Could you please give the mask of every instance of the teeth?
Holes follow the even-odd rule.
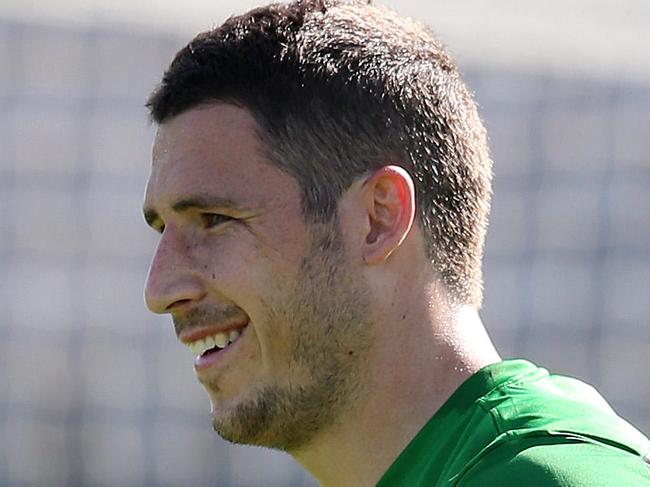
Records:
[[[233,330],[228,333],[223,332],[197,340],[193,342],[186,344],[190,351],[195,356],[199,356],[216,346],[221,349],[225,348],[229,343],[233,343],[238,339],[241,334],[239,330]]]
[[[193,355],[201,355],[206,350],[205,345],[205,340],[200,339],[196,341],[189,344],[190,351],[191,351]]]
[[[215,335],[214,336],[214,341],[217,347],[221,348],[225,348],[228,343],[228,339],[225,333],[219,333]]]
[[[232,343],[237,340],[237,339],[240,335],[240,332],[236,330],[232,330],[229,335],[229,339],[230,343]]]

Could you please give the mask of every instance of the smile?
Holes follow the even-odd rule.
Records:
[[[240,336],[242,331],[249,324],[247,323],[243,328],[228,331],[220,332],[189,342],[184,343],[192,354],[197,358],[209,354],[221,351],[236,342]]]
[[[208,352],[212,353],[226,348],[240,337],[240,330],[233,330],[229,332],[222,332],[185,344],[194,356],[201,356]]]

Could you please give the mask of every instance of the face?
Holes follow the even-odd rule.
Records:
[[[154,142],[152,168],[145,199],[145,218],[162,235],[152,261],[145,293],[148,307],[156,313],[171,313],[179,340],[192,350],[197,377],[210,396],[214,428],[229,441],[267,446],[290,451],[301,448],[327,427],[334,425],[361,398],[364,381],[364,365],[372,330],[369,321],[367,292],[346,260],[343,241],[336,222],[324,225],[306,225],[301,210],[301,192],[294,179],[267,162],[255,132],[256,124],[247,111],[224,103],[187,111],[160,126]]]

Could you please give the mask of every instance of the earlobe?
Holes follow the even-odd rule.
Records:
[[[369,230],[366,236],[363,257],[366,264],[373,265],[386,260],[402,243],[408,234],[412,226],[415,213],[415,192],[413,180],[406,170],[398,166],[383,166],[370,176],[364,183],[364,190],[366,194],[366,205],[369,224]]]

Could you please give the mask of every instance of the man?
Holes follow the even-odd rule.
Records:
[[[389,11],[363,3],[310,0],[258,8],[199,35],[178,53],[147,104],[158,127],[144,208],[146,221],[161,234],[147,283],[146,300],[152,312],[171,313],[179,340],[193,352],[196,375],[210,396],[214,429],[228,441],[280,449],[289,453],[324,486],[544,485],[649,485],[650,476],[643,459],[650,451],[650,441],[614,413],[594,390],[577,380],[555,376],[523,360],[501,361],[478,316],[482,295],[481,262],[490,196],[491,165],[484,131],[474,104],[451,59],[425,29]]]

